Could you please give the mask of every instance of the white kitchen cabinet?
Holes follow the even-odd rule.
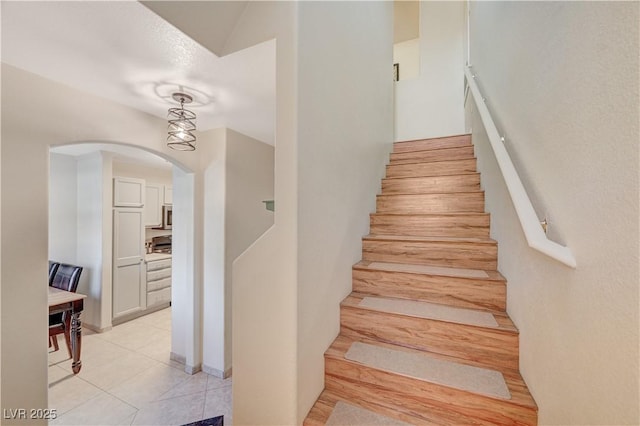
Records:
[[[143,207],[145,202],[145,180],[141,179],[122,177],[114,177],[113,200],[113,207]]]
[[[162,225],[162,202],[165,196],[164,194],[165,190],[163,185],[149,183],[151,184],[146,184],[145,191],[144,217],[145,223],[145,227],[158,227]]]
[[[172,205],[173,203],[173,193],[172,186],[165,186],[164,189],[164,204]]]
[[[143,311],[146,307],[146,290],[144,260],[145,253],[144,246],[145,236],[143,222],[143,208],[115,208],[113,219],[113,276],[112,307],[113,319]]]
[[[146,276],[147,304],[147,308],[151,308],[158,305],[167,304],[171,301],[171,279],[172,269],[171,271],[172,262],[171,257],[153,261],[147,260]]]

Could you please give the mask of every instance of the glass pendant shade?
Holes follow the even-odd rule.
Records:
[[[195,146],[196,136],[192,133],[196,128],[195,122],[196,116],[192,111],[183,108],[185,102],[191,102],[192,98],[188,95],[180,93],[174,93],[172,97],[180,102],[180,108],[172,108],[168,110],[168,130],[167,145],[172,149],[184,151],[191,151],[195,150]]]

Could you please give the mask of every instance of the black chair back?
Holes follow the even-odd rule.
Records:
[[[50,286],[75,293],[79,283],[79,279],[82,272],[83,268],[78,266],[66,264],[58,264],[53,277],[50,281]],[[49,327],[63,322],[63,313],[49,314]],[[51,265],[50,270],[51,272]]]
[[[78,285],[80,276],[82,272],[83,268],[78,266],[66,264],[59,264],[50,285],[56,288],[72,292],[76,292]]]
[[[49,286],[51,286],[53,282],[53,279],[57,270],[60,265],[60,263],[51,261],[49,261]]]

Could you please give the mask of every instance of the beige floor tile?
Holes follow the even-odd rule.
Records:
[[[134,406],[140,408],[147,403],[155,400],[173,388],[187,380],[190,376],[173,368],[163,364],[159,364],[125,381],[109,390],[109,393]]]
[[[137,352],[145,355],[155,360],[163,363],[169,365],[170,357],[171,338],[170,334],[166,333],[158,336],[154,336],[146,345],[138,349]]]
[[[232,386],[226,386],[221,388],[207,390],[206,394],[204,411],[203,416],[204,419],[224,415],[224,425],[228,426],[232,424]]]
[[[78,375],[71,374],[71,364],[62,337],[60,341],[60,350],[49,354],[50,408],[57,408],[59,417],[50,424],[64,425],[125,425],[136,424],[159,425],[167,424],[179,425],[225,414],[225,426],[231,425],[231,378],[224,380],[202,373],[191,375],[184,372],[184,365],[169,359],[171,343],[171,309],[168,308],[120,325],[105,333],[96,333],[83,328],[82,369]],[[209,411],[204,416],[205,404]]]
[[[78,406],[92,398],[98,395],[102,392],[99,388],[73,375],[69,375],[61,378],[49,386],[48,395],[48,404],[50,409],[56,409],[58,416]]]
[[[156,399],[159,400],[167,399],[200,393],[201,393],[206,391],[208,376],[206,373],[200,372],[191,376],[190,376],[184,381],[178,385],[173,387]]]
[[[129,425],[133,419],[137,410],[124,402],[102,391],[99,395],[89,400],[77,407],[60,416],[49,424],[56,425]]]
[[[131,352],[123,356],[101,365],[96,365],[89,368],[83,367],[78,376],[104,390],[108,390],[141,373],[155,366],[162,364],[143,355]]]
[[[226,379],[222,379],[214,376],[212,375],[208,375],[207,390],[212,389],[223,388],[221,387],[231,386],[232,382],[232,378],[230,377]]]
[[[67,378],[73,376],[73,374],[57,365],[50,365],[48,369],[48,382],[49,386],[54,385],[58,382]]]
[[[126,349],[135,350],[142,348],[155,338],[164,334],[166,334],[166,331],[137,322],[132,321],[127,323],[116,326],[109,332],[101,334],[100,338],[118,345]]]
[[[166,425],[180,425],[194,422],[203,419],[203,413],[205,393],[201,393],[175,398],[152,402],[146,405],[139,410],[132,424],[135,425],[151,425],[155,426]]]
[[[167,331],[171,331],[171,326],[172,322],[171,315],[171,308],[167,308],[162,310],[154,312],[154,313],[141,317],[136,321]]]

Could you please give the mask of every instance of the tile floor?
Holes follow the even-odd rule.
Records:
[[[120,325],[105,333],[94,333],[83,328],[82,355],[82,368],[79,374],[73,376],[63,336],[59,336],[60,350],[49,354],[49,409],[57,409],[57,418],[49,424],[59,425],[181,425],[224,414],[224,426],[231,425],[231,378],[224,380],[202,373],[191,375],[185,373],[181,364],[169,360],[171,333],[171,307]]]

